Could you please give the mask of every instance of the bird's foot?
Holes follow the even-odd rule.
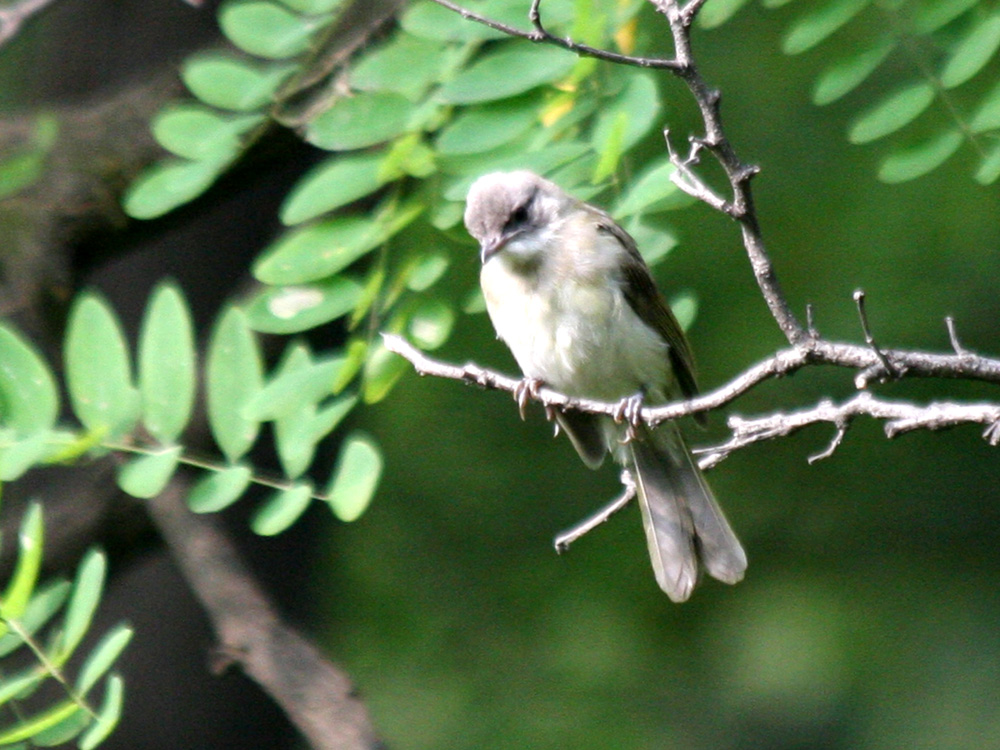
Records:
[[[518,406],[520,416],[523,422],[526,417],[526,408],[529,400],[539,400],[539,391],[544,384],[542,380],[538,378],[526,377],[518,383],[513,392],[513,396]]]
[[[627,444],[638,437],[638,429],[643,423],[641,412],[642,411],[645,395],[642,391],[622,399],[615,409],[613,416],[616,423],[626,422],[626,433],[622,443]]]

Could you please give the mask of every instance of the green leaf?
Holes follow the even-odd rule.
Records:
[[[363,91],[382,91],[399,93],[413,101],[420,100],[432,83],[437,82],[442,72],[460,59],[461,51],[447,45],[414,37],[405,33],[397,33],[390,42],[365,55],[352,66],[349,75],[349,83],[352,88]]]
[[[24,613],[20,619],[20,629],[31,637],[48,622],[66,601],[72,587],[68,581],[56,579],[40,584],[29,601]],[[6,656],[24,645],[25,641],[19,633],[9,631],[0,638],[0,657]],[[10,691],[7,684],[9,677],[0,682],[0,705],[16,696],[21,690]],[[47,674],[43,672],[43,677]]]
[[[1000,128],[1000,85],[997,85],[986,95],[973,115],[969,125],[971,131],[976,134],[986,132]]]
[[[309,47],[311,36],[317,29],[329,22],[329,17],[310,17],[294,13],[278,4],[264,0],[229,0],[219,9],[218,16],[220,25],[225,35],[239,48],[251,54],[270,59],[283,59],[296,56],[306,51]]]
[[[447,155],[461,155],[487,152],[512,141],[528,131],[531,127],[539,122],[541,101],[536,94],[469,107],[458,114],[440,133],[436,141],[436,147],[439,153]]]
[[[941,0],[921,0],[914,4],[911,14],[913,32],[917,34],[929,34],[948,24],[973,7],[979,4],[981,0],[949,0],[945,3]]]
[[[123,680],[117,675],[111,675],[106,683],[104,699],[90,728],[81,735],[79,742],[79,750],[92,750],[107,738],[117,725],[120,719],[123,704],[124,684]]]
[[[576,57],[567,51],[551,46],[533,46],[518,42],[510,42],[479,58],[473,65],[465,69],[440,89],[439,96],[445,102],[455,104],[466,104],[503,99],[523,93],[543,84],[551,83],[567,76],[575,65]]]
[[[31,744],[40,747],[64,746],[78,736],[91,721],[90,715],[85,711],[78,711],[60,722],[32,737]]]
[[[284,5],[293,10],[303,14],[314,15],[329,13],[340,8],[343,4],[344,0],[280,0]]]
[[[953,88],[967,81],[977,74],[993,57],[1000,46],[1000,15],[993,15],[978,23],[965,38],[954,47],[940,74],[940,82],[946,88]]]
[[[387,141],[406,131],[408,122],[413,106],[407,98],[395,92],[371,92],[342,97],[308,124],[305,133],[305,139],[317,147],[333,151],[359,149]]]
[[[606,106],[602,106],[596,118],[590,142],[599,154],[607,145],[622,116],[625,115],[625,127],[621,137],[620,149],[624,154],[648,134],[656,122],[661,110],[659,93],[654,76],[649,71],[629,70],[624,74],[625,80],[623,88]]]
[[[45,173],[47,150],[37,149],[11,155],[0,161],[0,200],[4,199],[17,194],[37,181]]]
[[[671,176],[675,171],[675,167],[665,158],[660,164],[651,167],[627,188],[612,212],[615,217],[622,218],[645,212],[671,209],[687,203],[689,199],[671,180]]]
[[[678,243],[678,239],[674,235],[660,227],[651,226],[642,220],[641,215],[636,215],[627,222],[625,227],[628,232],[635,240],[642,256],[650,268],[663,259]]]
[[[120,624],[110,630],[98,643],[89,654],[81,667],[76,683],[76,688],[80,694],[86,695],[97,682],[113,665],[133,636],[133,630],[128,626]]]
[[[248,112],[260,109],[271,103],[278,88],[295,70],[294,66],[277,64],[259,65],[236,55],[219,52],[210,52],[192,56],[185,61],[181,73],[185,85],[202,102],[221,109],[242,112]]]
[[[211,161],[192,161],[168,159],[151,166],[130,184],[123,198],[123,207],[127,215],[137,219],[150,219],[158,217],[196,198],[211,186],[228,164]]]
[[[859,144],[870,142],[894,132],[911,122],[931,104],[935,96],[934,88],[924,81],[907,87],[897,92],[858,118],[849,130],[848,137],[852,143]]]
[[[428,2],[417,2],[410,5],[400,19],[401,27],[415,37],[432,41],[473,41],[503,38],[503,33],[477,23],[465,20],[458,14],[434,3]]]
[[[52,439],[54,433],[47,431],[37,432],[22,440],[18,440],[12,435],[8,438],[4,435],[3,444],[0,448],[0,482],[8,482],[15,481],[28,471],[46,460],[53,450]]]
[[[332,432],[357,404],[358,400],[356,396],[346,395],[331,401],[318,410],[310,425],[310,429],[314,444]]]
[[[245,414],[260,421],[276,419],[285,416],[303,404],[315,404],[329,394],[344,359],[340,356],[313,361],[306,346],[299,344],[291,347],[276,375],[245,407]]]
[[[862,10],[869,5],[870,0],[832,0],[819,7],[813,8],[797,18],[791,25],[785,35],[782,45],[783,53],[791,55],[805,52],[823,41],[843,26]]]
[[[53,660],[60,665],[65,663],[82,641],[90,627],[103,591],[107,568],[106,556],[98,550],[90,549],[78,566],[76,577],[72,586],[72,594],[64,616],[63,626]]]
[[[40,665],[36,665],[12,674],[6,675],[0,685],[0,705],[5,705],[15,699],[19,699],[26,693],[36,690],[39,684],[46,680],[49,676]],[[12,637],[8,634],[4,639]],[[22,645],[23,641],[19,641],[18,645]]]
[[[131,366],[127,344],[117,318],[105,301],[94,293],[86,293],[77,300],[70,313],[64,351],[67,385],[74,412],[88,430],[97,433],[107,432],[113,437],[128,432],[138,419],[140,402],[139,395],[132,382]]]
[[[210,343],[206,368],[207,407],[210,425],[217,444],[230,462],[234,463],[250,449],[258,434],[259,423],[244,416],[243,411],[245,406],[263,386],[263,366],[258,346],[245,314],[239,309],[230,307],[217,324]]]
[[[18,539],[19,546],[17,561],[10,580],[0,601],[0,616],[4,621],[0,626],[0,634],[5,634],[9,628],[6,621],[19,619],[24,615],[35,588],[42,559],[44,525],[41,505],[37,502],[32,502],[28,507],[21,523]]]
[[[363,379],[362,400],[367,404],[377,403],[387,396],[393,386],[398,380],[409,368],[409,364],[406,360],[385,348],[381,341],[374,342],[369,346],[363,372]]]
[[[980,165],[975,175],[976,181],[984,185],[993,184],[1000,176],[1000,144],[996,144],[986,155]]]
[[[241,150],[244,133],[265,120],[264,115],[228,115],[196,103],[186,103],[168,107],[162,110],[154,117],[151,126],[154,137],[167,150],[180,157],[194,161],[209,161],[217,164],[232,160]]]
[[[306,483],[300,483],[272,495],[255,513],[250,524],[254,532],[263,536],[271,536],[282,532],[292,525],[308,507],[312,499],[313,485]]]
[[[153,292],[140,332],[138,349],[139,385],[143,407],[143,422],[155,439],[164,444],[172,443],[177,439],[190,419],[196,390],[196,357],[193,326],[188,305],[178,288],[171,284],[162,284]]]
[[[384,463],[380,449],[373,439],[363,433],[357,432],[347,437],[342,447],[336,468],[328,486],[326,494],[331,508],[340,521],[351,522],[359,518],[369,505],[379,482]]]
[[[382,154],[370,153],[346,156],[335,156],[325,161],[305,175],[292,190],[281,209],[281,221],[287,225],[297,224],[352,202],[374,192],[386,182],[399,175],[383,174],[380,168]]]
[[[356,337],[349,342],[346,348],[344,363],[336,379],[332,385],[332,393],[337,394],[343,391],[360,371],[366,360],[368,347],[368,342],[364,339]]]
[[[407,288],[416,292],[425,291],[438,281],[448,268],[451,262],[449,255],[442,250],[432,250],[415,257],[403,272]]]
[[[266,249],[253,268],[253,275],[262,283],[274,285],[303,283],[326,278],[339,272],[382,243],[386,237],[371,217],[349,216],[335,216],[319,223],[307,225],[286,234]]]
[[[879,179],[887,183],[899,183],[914,179],[930,172],[949,158],[961,144],[964,136],[958,131],[947,131],[915,147],[894,153],[883,160],[878,173]]]
[[[672,311],[678,323],[683,331],[687,332],[690,328],[696,318],[698,309],[698,297],[692,292],[684,292],[671,298],[670,305]]]
[[[120,488],[131,496],[142,499],[149,499],[160,494],[175,472],[182,450],[182,446],[174,446],[152,454],[139,456],[120,467],[117,473],[117,482]]]
[[[40,355],[9,326],[0,323],[0,423],[11,428],[20,436],[50,429],[58,416],[59,404],[58,391],[50,368]]]
[[[447,303],[437,299],[428,299],[422,301],[409,319],[408,328],[409,335],[417,346],[426,350],[432,350],[440,346],[447,341],[455,321],[455,312]]]
[[[603,131],[604,142],[594,142],[594,150],[600,157],[594,168],[591,179],[595,184],[605,180],[615,172],[624,152],[623,147],[624,136],[630,121],[629,113],[623,111],[617,111],[617,116],[610,126]]]
[[[722,25],[747,3],[747,0],[708,0],[698,14],[698,22],[701,27],[707,29],[712,29]]]
[[[235,465],[220,471],[215,471],[202,478],[192,489],[187,498],[187,503],[190,510],[196,513],[206,513],[219,511],[227,507],[237,500],[246,490],[250,483],[252,475],[250,468],[242,465]]]
[[[821,106],[831,103],[857,88],[874,72],[896,47],[895,39],[889,39],[874,47],[862,50],[828,67],[818,78],[813,91],[813,102]]]
[[[342,277],[335,277],[325,282],[292,286],[273,287],[262,292],[248,305],[247,314],[251,325],[257,331],[280,334],[301,332],[321,325],[351,312],[360,298],[361,286],[356,281]]]
[[[79,705],[71,700],[67,700],[32,716],[21,719],[11,726],[0,730],[0,745],[8,745],[27,740],[69,718],[74,714],[82,710]]]

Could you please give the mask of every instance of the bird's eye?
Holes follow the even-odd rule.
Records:
[[[521,226],[527,222],[529,214],[527,204],[522,204],[512,212],[504,228],[508,232]]]

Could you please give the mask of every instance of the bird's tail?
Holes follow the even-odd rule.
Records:
[[[711,576],[729,584],[742,580],[747,564],[745,552],[729,525],[675,424],[669,422],[655,432],[641,429],[639,436],[627,445],[653,568],[658,584],[673,601],[680,602],[688,599],[698,579],[699,560]]]

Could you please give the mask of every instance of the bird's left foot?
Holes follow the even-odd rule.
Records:
[[[618,404],[613,415],[614,420],[618,423],[625,422],[627,426],[626,434],[622,444],[627,444],[638,437],[638,429],[643,423],[641,412],[644,401],[645,395],[642,391],[625,398]]]
[[[525,377],[518,384],[513,391],[513,395],[518,407],[520,416],[523,422],[526,417],[526,408],[529,400],[539,400],[539,391],[544,384],[542,380],[538,378]]]

